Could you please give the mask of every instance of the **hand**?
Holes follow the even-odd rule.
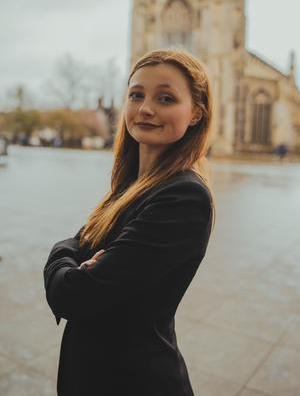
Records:
[[[96,264],[96,263],[99,258],[105,251],[106,250],[102,249],[101,250],[95,253],[92,258],[80,264],[79,269],[82,269],[83,266],[86,266],[87,268],[91,268],[92,266]]]

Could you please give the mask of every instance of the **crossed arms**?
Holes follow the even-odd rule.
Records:
[[[85,267],[80,268],[79,255],[80,250],[78,237],[71,238],[58,242],[53,246],[44,269],[44,282],[47,301],[58,323],[61,317],[70,320],[96,315],[152,287],[180,265],[188,265],[189,260],[199,258],[199,263],[204,256],[210,235],[211,223],[211,202],[208,194],[199,183],[184,181],[167,186],[162,189],[149,201],[138,215],[125,224],[118,237],[112,241],[98,260],[91,268]]]

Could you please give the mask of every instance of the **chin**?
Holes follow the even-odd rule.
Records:
[[[153,136],[153,133],[152,135],[148,132],[144,133],[140,133],[140,132],[137,133],[133,132],[135,133],[130,133],[131,137],[138,142],[141,143],[149,144],[154,143],[159,143],[157,137]]]

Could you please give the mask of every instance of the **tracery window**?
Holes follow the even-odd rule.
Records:
[[[252,127],[251,142],[257,144],[261,144],[265,145],[270,144],[271,138],[271,119],[272,101],[270,95],[264,91],[260,90],[253,98],[252,107]]]
[[[164,46],[169,47],[183,47],[188,50],[190,49],[191,45],[192,21],[192,17],[190,8],[185,0],[172,0],[168,1],[164,9],[163,9],[161,18],[162,20],[162,32],[163,42]]]

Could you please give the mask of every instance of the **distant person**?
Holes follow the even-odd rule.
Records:
[[[282,143],[277,146],[275,150],[275,154],[279,157],[280,160],[283,160],[286,156],[288,153],[288,148],[286,144]]]
[[[53,144],[52,142],[53,147],[59,148],[62,147],[63,143],[63,141],[61,137],[62,136],[56,135],[53,139]]]
[[[6,156],[8,153],[8,138],[7,140],[6,136],[0,136],[0,155]]]
[[[20,132],[18,135],[18,144],[22,146],[28,146],[29,144],[29,139],[26,133],[24,132]]]
[[[160,50],[145,54],[134,66],[129,77],[124,110],[114,144],[114,159],[110,190],[92,212],[86,223],[75,236],[56,243],[43,270],[47,301],[59,324],[61,317],[67,320],[61,344],[57,386],[58,396],[194,396],[186,365],[177,343],[174,317],[178,306],[205,255],[214,221],[214,204],[204,168],[211,123],[211,93],[208,78],[201,64],[187,52]]]

